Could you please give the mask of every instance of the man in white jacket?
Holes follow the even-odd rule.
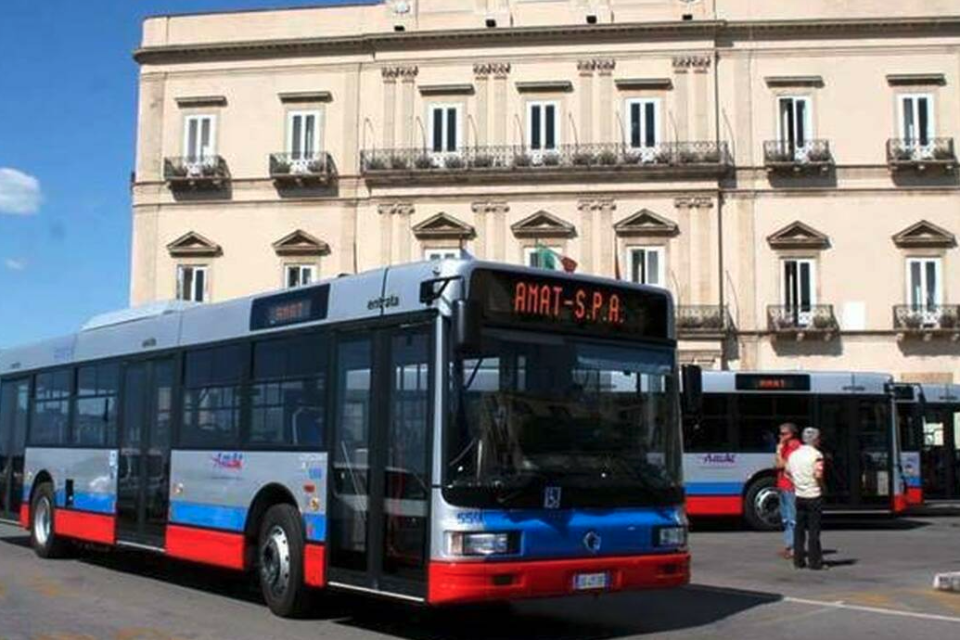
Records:
[[[786,464],[786,473],[794,484],[796,499],[796,523],[794,539],[794,566],[799,569],[808,566],[813,570],[819,570],[823,568],[820,534],[823,499],[824,468],[823,455],[818,449],[820,442],[820,431],[809,427],[803,430],[802,439],[804,444],[790,455]],[[806,541],[809,533],[809,547]]]

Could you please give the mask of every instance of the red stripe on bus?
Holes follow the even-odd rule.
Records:
[[[906,495],[907,504],[910,506],[921,506],[924,502],[923,492],[922,488],[914,487],[908,487]]]
[[[687,513],[692,516],[741,516],[743,513],[743,504],[742,499],[738,496],[688,496],[686,501]]]
[[[20,507],[19,517],[20,521],[20,525],[25,529],[29,529],[30,523],[30,507],[28,503],[23,503]]]
[[[244,556],[245,542],[243,533],[230,533],[172,525],[166,527],[166,553],[171,557],[234,569],[243,570],[245,566]]]
[[[908,506],[907,497],[903,494],[895,494],[893,498],[893,513],[901,513],[907,510],[907,504]]]
[[[308,586],[315,587],[323,587],[325,584],[325,547],[321,545],[308,544],[305,546],[304,563],[304,581]]]
[[[65,509],[56,509],[54,516],[54,529],[56,534],[71,538],[92,542],[112,545],[115,541],[115,518],[110,515],[96,514]]]
[[[432,562],[429,566],[428,603],[442,604],[569,595],[574,593],[574,581],[577,574],[608,573],[608,587],[603,591],[621,591],[682,586],[690,582],[690,557],[688,553],[671,554],[628,557],[586,558],[571,560],[551,560],[527,562]]]

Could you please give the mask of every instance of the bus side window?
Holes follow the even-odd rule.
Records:
[[[69,411],[73,382],[73,369],[68,368],[41,373],[36,376],[35,392],[30,433],[30,444],[34,446],[66,446],[69,442]]]
[[[117,409],[117,400],[119,385],[119,365],[115,363],[82,367],[78,369],[72,443],[79,446],[90,447],[113,447],[116,441]]]
[[[183,399],[183,420],[180,435],[180,445],[184,447],[215,448],[234,448],[238,442],[241,403],[240,384],[245,347],[238,345],[221,347],[186,353]]]
[[[258,446],[273,445],[321,449],[325,442],[324,426],[325,412],[327,342],[325,336],[314,334],[261,342],[254,344],[250,428],[245,437],[245,444]]]
[[[693,453],[699,453],[729,450],[731,444],[727,437],[727,426],[731,419],[729,413],[730,407],[729,396],[722,394],[702,394],[702,418],[700,423],[685,424],[685,451]]]

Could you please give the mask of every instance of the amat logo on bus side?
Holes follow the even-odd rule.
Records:
[[[702,465],[717,466],[735,465],[737,461],[735,453],[708,453],[701,456],[700,461]]]
[[[233,452],[229,453],[218,453],[210,457],[212,464],[215,469],[231,471],[242,471],[243,467],[243,454],[238,452]]]

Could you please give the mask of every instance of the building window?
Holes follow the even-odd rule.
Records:
[[[426,249],[424,252],[424,259],[428,261],[436,261],[448,259],[460,259],[462,256],[462,250],[458,248],[453,248],[451,249]]]
[[[316,281],[316,265],[307,265],[300,264],[296,265],[285,265],[285,288],[294,288],[308,285]]]
[[[784,259],[782,263],[782,279],[783,305],[794,321],[799,326],[806,326],[811,322],[816,302],[815,263],[813,259]]]
[[[805,154],[809,144],[812,131],[810,98],[804,97],[779,97],[778,102],[778,139],[785,152],[795,156]]]
[[[459,105],[436,104],[429,107],[429,130],[430,148],[433,153],[454,153],[459,151],[461,142],[460,109]]]
[[[907,94],[899,96],[900,135],[908,145],[921,146],[929,145],[934,135],[933,102],[933,96],[929,94]]]
[[[630,247],[628,251],[628,266],[631,281],[636,283],[664,287],[664,252],[662,247]]]
[[[193,115],[185,117],[184,126],[184,136],[183,153],[188,163],[198,163],[212,159],[215,154],[215,117],[211,115]]]
[[[319,111],[293,111],[288,114],[287,133],[287,151],[290,155],[292,160],[311,159],[315,158],[320,146],[320,119],[321,115]]]
[[[937,258],[908,258],[907,263],[907,300],[912,310],[923,315],[925,324],[936,324],[938,320],[939,308],[942,303],[941,259]]]
[[[542,151],[552,151],[557,149],[559,140],[558,103],[554,102],[528,102],[527,144],[530,150],[535,152]]]
[[[627,101],[626,110],[628,117],[627,129],[629,133],[629,139],[630,147],[636,149],[647,149],[657,147],[660,142],[660,99],[632,99]]]
[[[529,267],[536,268],[559,271],[563,269],[561,260],[562,252],[560,247],[555,247],[538,246],[524,248],[524,264]]]
[[[204,302],[208,299],[207,290],[207,276],[208,268],[205,266],[193,265],[179,265],[177,275],[177,300],[196,302]]]

